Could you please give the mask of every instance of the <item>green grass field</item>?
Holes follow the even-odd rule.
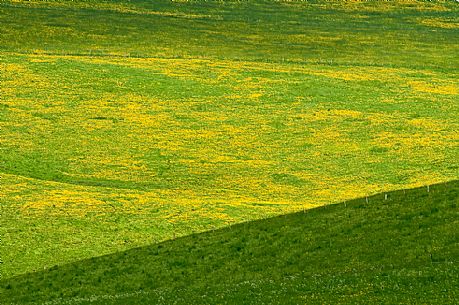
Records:
[[[360,199],[269,219],[236,225],[213,232],[197,234],[150,246],[61,266],[0,282],[0,291],[6,304],[146,304],[449,304],[457,304],[459,279],[459,181],[425,188],[389,193],[386,200],[384,194],[366,199]]]
[[[459,5],[453,1],[378,1],[356,2],[326,1],[68,1],[0,1],[0,195],[1,277],[5,279],[50,267],[156,243],[178,237],[383,192],[459,179]]]

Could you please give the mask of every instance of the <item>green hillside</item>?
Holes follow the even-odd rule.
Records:
[[[459,179],[459,4],[454,1],[170,1],[78,1],[0,0],[0,259],[0,275],[4,279],[84,259],[162,242],[170,239],[383,192],[421,186]]]
[[[0,283],[3,304],[133,304],[392,304],[456,304],[459,296],[459,181],[425,188],[382,194],[367,199],[360,199],[269,219],[236,225],[216,231],[193,235],[162,243],[83,261],[13,278]]]

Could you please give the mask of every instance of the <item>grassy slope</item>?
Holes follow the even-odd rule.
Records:
[[[430,193],[424,188],[389,193],[386,201],[383,194],[370,197],[368,203],[363,199],[318,208],[294,214],[232,226],[224,229],[185,237],[163,243],[78,262],[14,278],[0,283],[3,302],[24,304],[28,302],[54,304],[265,304],[341,304],[373,303],[382,304],[456,304],[458,299],[459,271],[459,182],[430,186]]]
[[[15,1],[1,0],[2,23],[12,25],[1,30],[2,50],[25,53],[41,52],[55,54],[118,55],[174,57],[203,57],[269,61],[293,60],[303,62],[331,61],[338,64],[377,65],[432,67],[448,69],[459,66],[455,57],[457,22],[457,4],[452,1],[392,1],[386,4],[375,1],[343,4],[339,1],[278,2],[270,1],[193,1],[187,2],[151,1]],[[438,54],[438,46],[442,46],[442,53]]]
[[[181,3],[165,1],[0,1],[0,31],[0,194],[1,276],[7,277],[62,263],[113,252],[244,221],[261,218],[379,192],[450,180],[458,178],[459,89],[458,85],[458,5],[453,2],[368,2],[358,3],[326,2],[199,2]]]

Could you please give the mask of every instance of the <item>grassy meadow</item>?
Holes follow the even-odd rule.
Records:
[[[236,225],[211,232],[196,234],[157,244],[60,266],[47,270],[12,278],[0,283],[0,291],[3,295],[5,304],[102,304],[285,304],[456,304],[459,297],[459,236],[458,227],[459,181],[437,185],[410,190],[382,194],[366,199],[359,199],[335,205],[330,205],[293,214]]]
[[[1,275],[3,279],[80,260],[232,225],[383,192],[459,179],[459,5],[453,1],[390,1],[386,2],[296,1],[42,1],[0,0],[0,197]]]

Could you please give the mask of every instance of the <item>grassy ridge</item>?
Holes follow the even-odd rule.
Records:
[[[0,183],[1,276],[8,277],[55,265],[114,252],[245,221],[263,218],[385,191],[458,179],[459,100],[458,76],[458,6],[453,2],[279,2],[265,1],[233,2],[105,1],[0,1],[0,35]]]
[[[216,231],[193,235],[150,246],[52,268],[48,270],[16,277],[0,283],[3,304],[24,304],[32,303],[58,304],[303,304],[366,304],[373,302],[380,304],[454,304],[459,296],[456,288],[459,283],[459,234],[458,227],[459,181],[425,188],[394,192],[352,201],[279,217],[237,225]]]
[[[458,28],[457,5],[454,1],[392,1],[388,3],[369,1],[344,3],[340,1],[180,1],[173,2],[164,0],[154,1],[15,1],[3,0],[0,14],[2,23],[13,25],[2,30],[1,50],[26,53],[41,52],[56,54],[91,54],[131,56],[192,57],[270,61],[329,62],[337,64],[412,66],[445,69],[458,67],[456,55],[458,49],[456,32]],[[441,45],[441,57],[438,53]]]

